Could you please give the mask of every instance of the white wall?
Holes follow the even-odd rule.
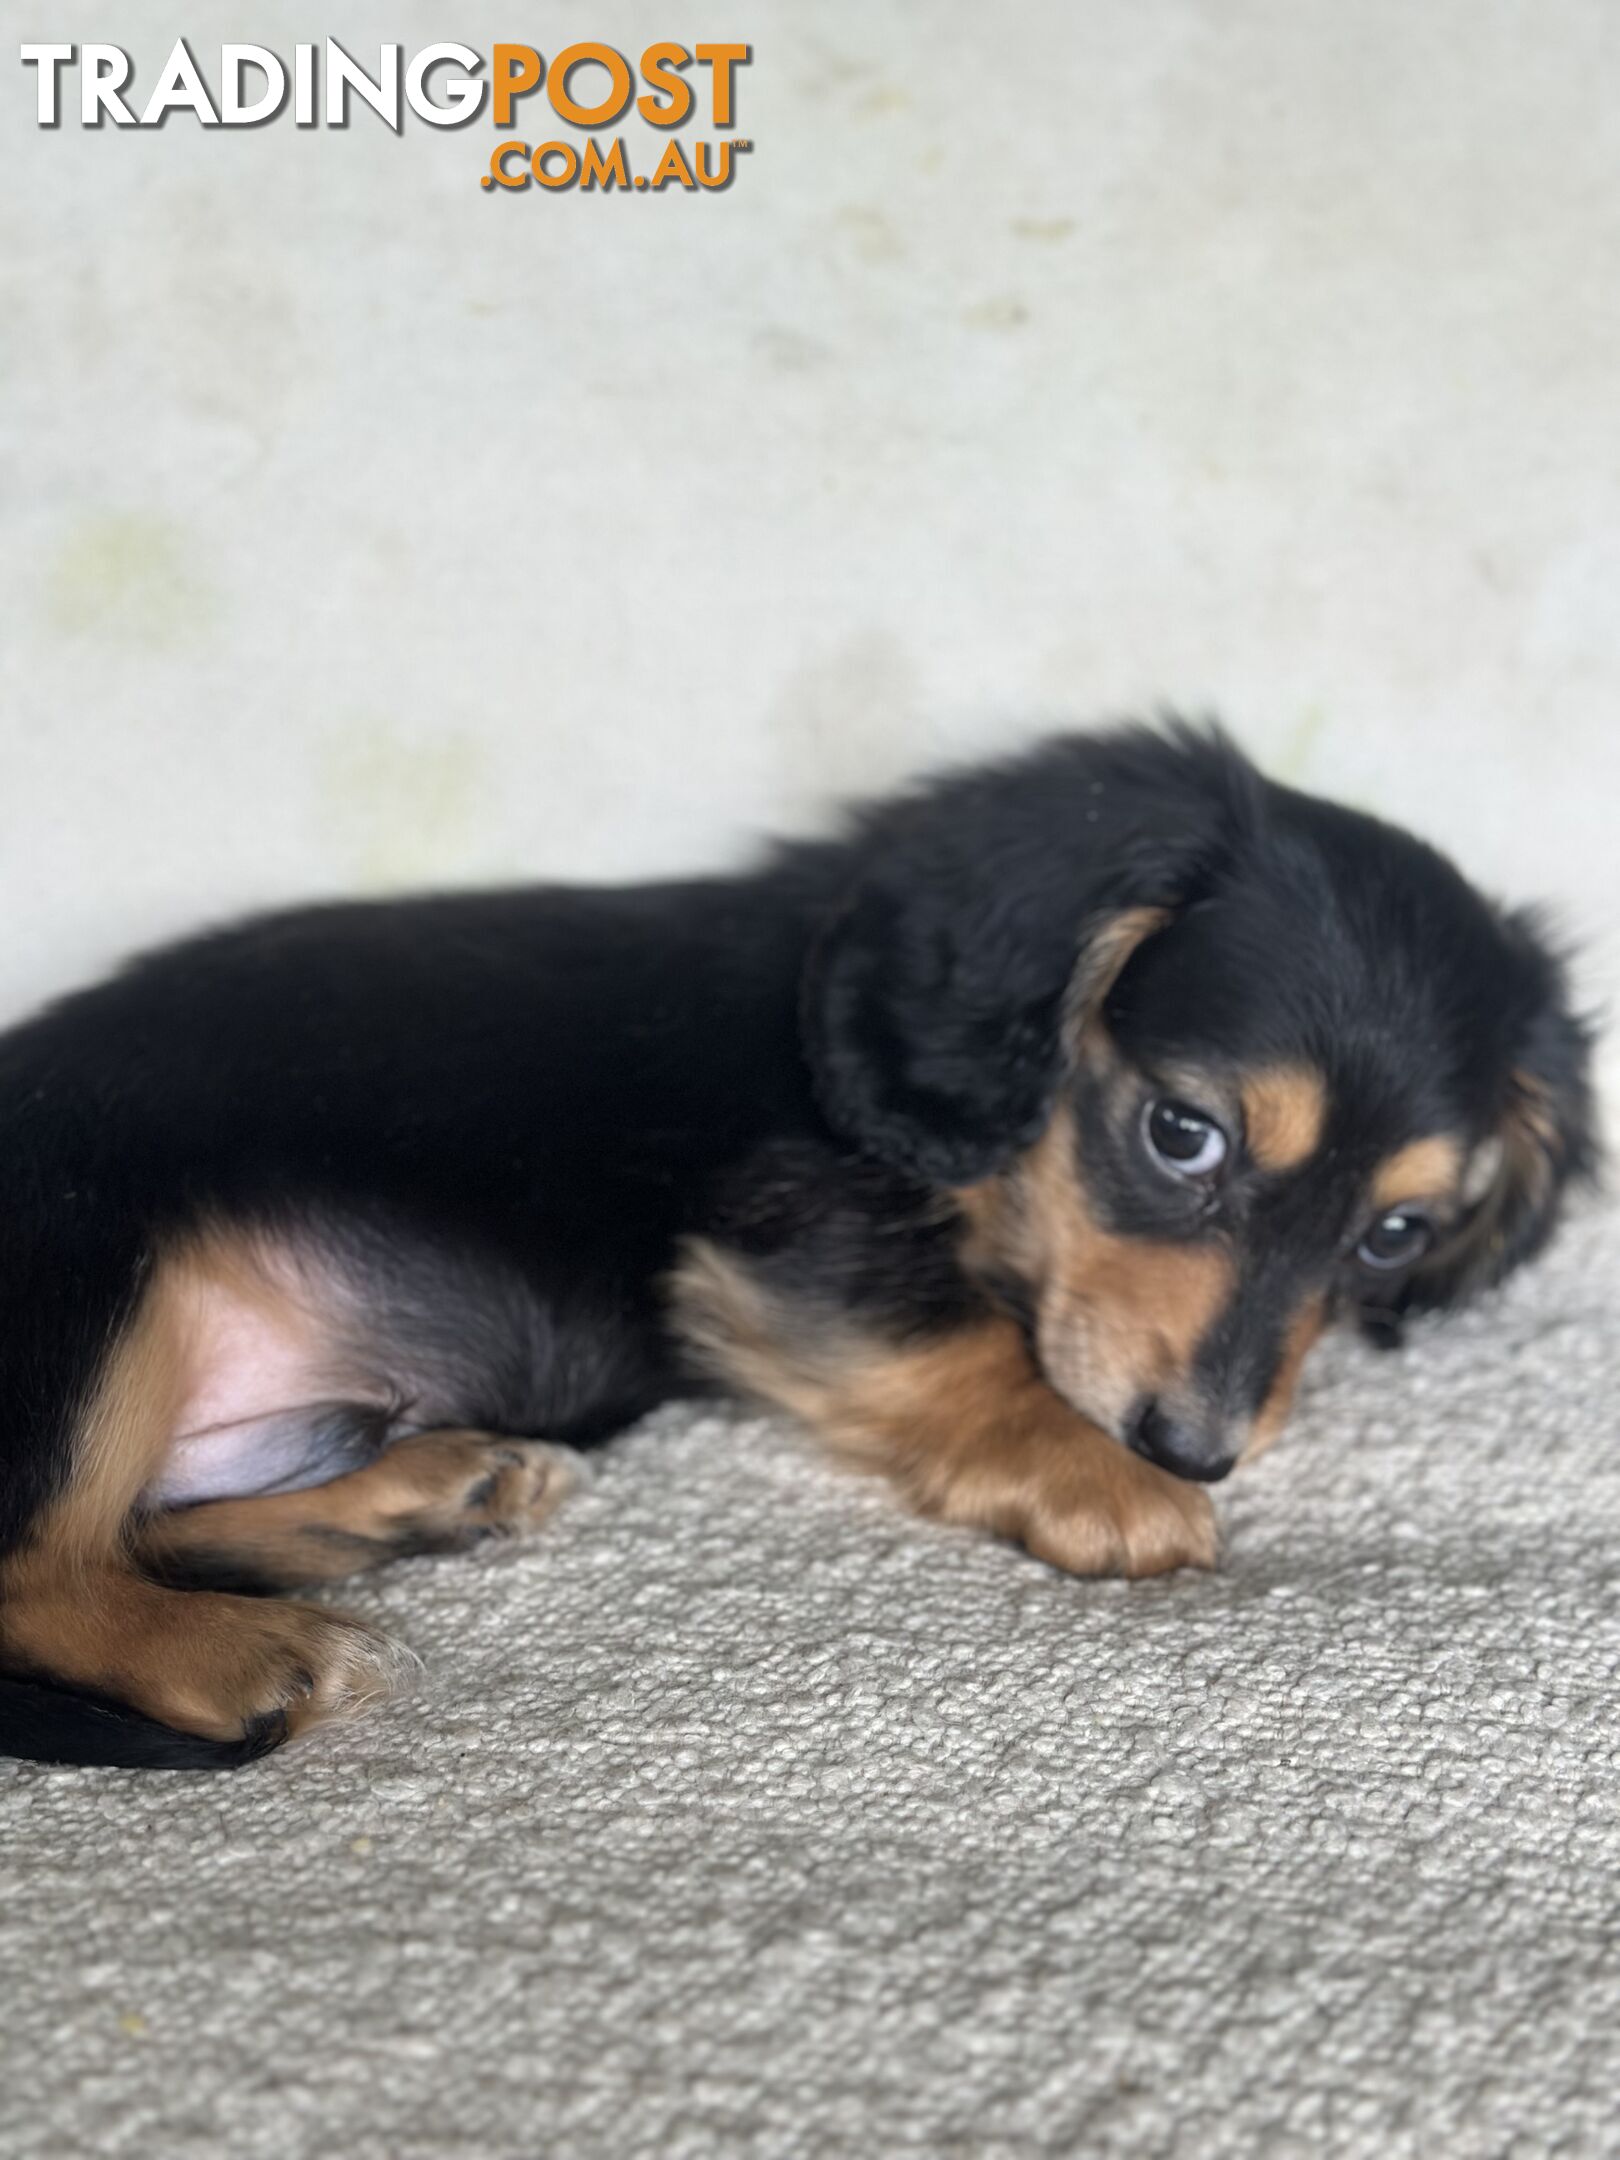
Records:
[[[13,1010],[139,941],[249,905],[312,892],[697,866],[935,757],[1163,699],[1221,709],[1278,774],[1414,821],[1511,894],[1552,896],[1592,944],[1585,977],[1599,996],[1620,985],[1620,849],[1613,836],[1620,667],[1620,21],[1612,0],[1043,0],[1021,7],[895,0],[551,0],[540,10],[457,0],[173,7],[76,0],[12,13],[0,71],[0,1003]],[[359,58],[435,40],[750,38],[739,131],[757,145],[727,194],[613,197],[481,191],[493,126],[392,135],[363,113],[346,132],[36,129],[21,37],[110,38],[133,50],[142,95],[180,29],[211,75],[221,37],[290,45],[336,31]]]

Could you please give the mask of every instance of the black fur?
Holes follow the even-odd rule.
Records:
[[[211,934],[148,957],[0,1039],[0,1556],[20,1546],[66,1474],[71,1425],[165,1241],[204,1219],[263,1226],[332,1254],[366,1289],[363,1331],[396,1428],[448,1421],[592,1444],[693,1382],[666,1320],[663,1283],[684,1238],[717,1235],[888,1331],[951,1326],[985,1294],[957,1266],[951,1189],[998,1172],[1042,1131],[1065,1084],[1062,1020],[1087,937],[1126,908],[1165,908],[1172,920],[1129,963],[1108,998],[1108,1026],[1143,1074],[1309,1057],[1334,1079],[1340,1168],[1431,1128],[1479,1140],[1508,1116],[1527,1075],[1538,1089],[1539,1137],[1410,1279],[1370,1285],[1340,1268],[1337,1191],[1233,1199],[1262,1229],[1254,1281],[1333,1266],[1341,1300],[1380,1320],[1473,1292],[1537,1249],[1567,1185],[1594,1160],[1586,1030],[1572,1012],[1562,966],[1528,917],[1498,914],[1436,853],[1388,826],[1266,783],[1219,734],[1176,728],[1057,740],[1007,764],[951,777],[864,814],[843,839],[790,848],[748,875],[618,891],[528,890],[307,909]],[[0,1692],[0,1749],[80,1760],[153,1760],[135,1727],[106,1739],[119,1712],[74,1701],[56,1715],[21,1681]],[[1089,1175],[1123,1233],[1206,1235],[1132,1167],[1131,1141],[1079,1101]],[[1254,1391],[1275,1347],[1231,1351],[1231,1387]],[[337,1429],[377,1412],[332,1404]]]
[[[127,1706],[58,1687],[0,1676],[0,1752],[14,1759],[61,1765],[173,1770],[238,1769],[272,1751],[283,1738],[284,1721],[273,1717],[256,1722],[239,1740],[221,1741],[178,1731],[146,1718]]]
[[[961,1184],[986,1176],[1037,1136],[1046,1122],[1061,1073],[1059,1021],[1086,927],[1133,907],[1177,906],[1211,877],[1251,820],[1258,778],[1221,737],[1180,729],[1168,738],[1140,732],[1056,741],[1034,757],[960,776],[870,814],[856,842],[858,866],[834,918],[819,937],[806,984],[806,1038],[822,1099],[833,1122],[880,1156],[937,1183]]]

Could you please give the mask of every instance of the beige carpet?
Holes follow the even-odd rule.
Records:
[[[745,1418],[667,1416],[607,1453],[594,1485],[536,1545],[464,1563],[411,1563],[351,1600],[422,1650],[431,1676],[414,1700],[230,1779],[0,1768],[0,2149],[9,2155],[645,2156],[1128,2155],[1595,2155],[1620,2150],[1620,1445],[1616,1444],[1618,1219],[1594,1214],[1508,1298],[1393,1360],[1348,1343],[1327,1353],[1290,1440],[1224,1495],[1224,1572],[1133,1588],[1066,1581],[1003,1547],[910,1522],[783,1429]]]

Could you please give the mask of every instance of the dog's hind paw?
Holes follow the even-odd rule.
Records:
[[[379,1483],[375,1498],[379,1533],[388,1537],[399,1554],[464,1551],[491,1539],[517,1537],[541,1526],[583,1481],[583,1466],[573,1451],[552,1444],[462,1431],[435,1431],[400,1441],[388,1448],[370,1474]]]

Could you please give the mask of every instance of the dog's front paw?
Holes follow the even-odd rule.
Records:
[[[1077,1575],[1153,1576],[1183,1567],[1211,1568],[1217,1563],[1218,1541],[1215,1512],[1207,1492],[1118,1450],[1119,1459],[1083,1491],[1056,1504],[1044,1500],[1032,1510],[1022,1540],[1037,1557]]]

